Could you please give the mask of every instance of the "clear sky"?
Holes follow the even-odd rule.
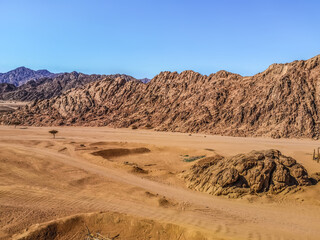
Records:
[[[0,72],[5,72],[20,66],[24,66],[34,69],[47,69],[53,72],[69,72],[74,70],[86,73],[97,73],[101,74],[124,73],[138,78],[147,77],[151,78],[161,71],[173,71],[194,70],[206,75],[222,69],[244,75],[252,75],[262,71],[275,62],[281,63],[301,59],[307,59],[320,54],[320,0],[314,0],[169,0],[19,0],[0,0]]]

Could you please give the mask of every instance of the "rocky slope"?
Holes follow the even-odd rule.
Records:
[[[39,70],[35,71],[25,67],[20,67],[6,73],[0,73],[0,83],[9,83],[18,86],[22,85],[31,80],[36,80],[45,77],[53,77],[55,74],[52,73],[47,70]]]
[[[1,83],[0,86],[0,100],[2,100],[3,93],[4,94],[8,92],[14,91],[18,88],[15,85],[7,83]]]
[[[221,156],[209,157],[199,161],[191,167],[190,171],[186,172],[184,176],[189,188],[215,195],[228,195],[234,197],[238,197],[245,194],[256,193],[270,193],[274,194],[300,186],[307,186],[312,184],[311,179],[308,178],[308,174],[304,167],[296,162],[293,158],[284,156],[278,150],[269,150],[265,151],[253,151],[247,154],[241,154],[227,158]]]
[[[106,79],[90,83],[84,87],[70,90],[57,97],[35,103],[28,107],[0,119],[6,124],[16,118],[28,125],[74,125],[128,127],[132,126],[141,127],[153,127],[158,130],[167,131],[198,132],[236,136],[304,137],[316,137],[318,133],[317,123],[319,119],[320,71],[320,55],[306,61],[296,61],[286,64],[273,64],[263,72],[251,77],[243,77],[239,75],[223,71],[207,76],[191,71],[178,72],[162,72],[146,84],[136,81],[126,81],[122,79]]]
[[[127,75],[122,74],[108,75],[89,75],[81,73],[75,72],[60,74],[53,77],[47,77],[36,80],[32,80],[20,86],[15,88],[11,85],[9,88],[7,84],[0,84],[0,100],[6,100],[27,101],[40,100],[47,99],[61,95],[64,92],[70,89],[82,86],[91,82],[92,82],[108,78],[113,79],[123,79],[126,81],[131,81],[136,79],[132,77]]]

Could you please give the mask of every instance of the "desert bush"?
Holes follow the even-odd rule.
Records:
[[[207,157],[205,155],[199,156],[194,156],[190,157],[187,155],[185,155],[189,157],[185,157],[184,162],[192,162],[202,158]]]

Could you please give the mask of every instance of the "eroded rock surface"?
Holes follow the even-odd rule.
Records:
[[[319,137],[320,103],[320,55],[305,61],[296,61],[285,64],[273,64],[263,72],[251,77],[245,77],[225,71],[221,71],[207,76],[192,71],[176,72],[162,72],[145,85],[140,81],[128,81],[122,78],[97,80],[86,85],[61,92],[58,87],[59,95],[46,100],[39,101],[25,108],[6,116],[0,117],[0,122],[7,124],[17,120],[26,125],[44,126],[61,125],[99,126],[122,127],[153,128],[162,131],[197,132],[212,134],[217,134],[235,136],[265,136],[277,138],[284,137]]]
[[[123,74],[103,75],[99,75],[95,74],[89,75],[81,73],[76,72],[67,73],[55,74],[52,76],[44,77],[37,79],[33,79],[17,87],[11,84],[4,83],[0,84],[0,100],[11,101],[35,101],[53,98],[53,97],[57,97],[69,90],[81,87],[89,83],[106,79],[113,79],[111,80],[121,79],[125,81],[131,81],[138,80],[128,75]]]
[[[253,151],[247,154],[241,154],[226,158],[221,156],[209,157],[199,161],[191,167],[191,169],[183,175],[189,188],[215,195],[229,195],[236,197],[246,194],[255,193],[279,193],[287,189],[292,189],[298,186],[306,186],[311,185],[311,181],[305,168],[300,164],[296,162],[293,158],[282,155],[278,150],[268,150],[264,151]]]

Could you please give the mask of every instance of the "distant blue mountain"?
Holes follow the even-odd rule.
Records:
[[[147,83],[151,81],[152,80],[148,78],[145,78],[141,79],[137,79],[144,83]]]
[[[5,73],[0,73],[0,83],[9,83],[18,86],[22,85],[27,82],[31,80],[37,80],[44,77],[51,77],[55,76],[55,74],[50,72],[47,70],[39,70],[35,71],[25,67],[20,67]]]

